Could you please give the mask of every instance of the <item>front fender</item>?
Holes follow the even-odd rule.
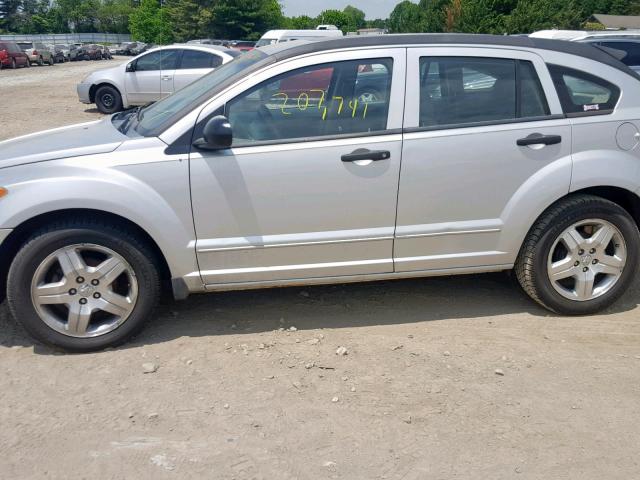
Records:
[[[9,190],[9,194],[0,200],[0,228],[15,228],[31,218],[52,212],[71,209],[93,209],[115,214],[131,221],[147,232],[160,248],[170,268],[172,277],[189,277],[199,282],[195,251],[195,236],[190,206],[188,168],[188,162],[181,159],[169,160],[150,163],[140,162],[140,158],[154,158],[161,146],[144,151],[139,149],[46,162],[7,169],[2,172],[1,184]]]

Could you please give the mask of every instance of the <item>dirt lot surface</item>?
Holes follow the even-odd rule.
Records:
[[[550,315],[527,299],[506,274],[215,294],[161,307],[155,320],[135,341],[119,349],[87,355],[63,355],[33,343],[8,315],[6,306],[0,307],[0,478],[183,479],[468,479],[630,479],[640,477],[640,332],[638,283],[609,313],[586,318],[563,318]],[[19,99],[21,109],[4,111],[0,131],[4,137],[98,117],[75,99],[74,86],[89,70],[108,65],[104,62],[86,62],[50,68],[0,72],[0,98]]]

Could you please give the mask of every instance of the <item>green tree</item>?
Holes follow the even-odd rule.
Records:
[[[433,33],[437,33],[445,31],[445,20],[446,16],[445,9],[450,6],[451,0],[420,0],[419,5],[422,11],[423,21],[423,31]]]
[[[166,10],[161,8],[158,0],[140,0],[140,6],[133,11],[129,18],[129,28],[134,39],[149,43],[167,43],[172,40],[171,26]]]
[[[281,7],[278,0],[219,0],[213,4],[210,11],[211,15],[208,27],[208,31],[215,36],[228,39],[245,39],[252,40],[260,38],[267,30],[281,27],[284,23]]]
[[[354,25],[356,29],[360,29],[366,27],[366,17],[365,13],[361,10],[350,5],[346,6],[343,11],[350,19],[351,25]]]
[[[388,25],[391,33],[414,33],[423,32],[425,29],[426,23],[423,9],[419,5],[407,0],[404,1],[396,5],[389,18]]]
[[[317,18],[318,24],[334,25],[344,32],[344,33],[356,31],[358,28],[352,17],[343,11],[335,10],[324,10]]]
[[[508,17],[505,23],[506,31],[510,33],[530,33],[534,31],[554,28],[563,29],[579,29],[581,24],[584,19],[584,15],[574,0],[519,0],[517,5]]]
[[[317,18],[313,18],[305,15],[301,16],[291,17],[285,19],[284,27],[288,29],[315,29],[318,24]]]

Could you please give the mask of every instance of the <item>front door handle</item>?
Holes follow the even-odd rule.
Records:
[[[544,145],[552,145],[561,143],[562,137],[558,135],[543,135],[538,133],[534,133],[526,137],[517,140],[517,146]]]
[[[380,150],[378,151],[373,151],[366,149],[358,149],[353,152],[349,154],[342,155],[341,159],[343,163],[344,162],[353,162],[365,160],[380,161],[389,159],[391,155],[389,151]]]
[[[173,78],[170,76],[162,76],[162,80],[165,81],[169,81]]]

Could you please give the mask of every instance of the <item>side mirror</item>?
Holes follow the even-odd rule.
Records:
[[[131,62],[127,64],[126,68],[126,72],[135,72],[135,62]]]
[[[227,149],[231,147],[233,140],[232,129],[228,118],[222,115],[218,115],[210,119],[206,124],[203,130],[203,137],[195,142],[194,146],[201,149],[208,150],[218,150]]]

